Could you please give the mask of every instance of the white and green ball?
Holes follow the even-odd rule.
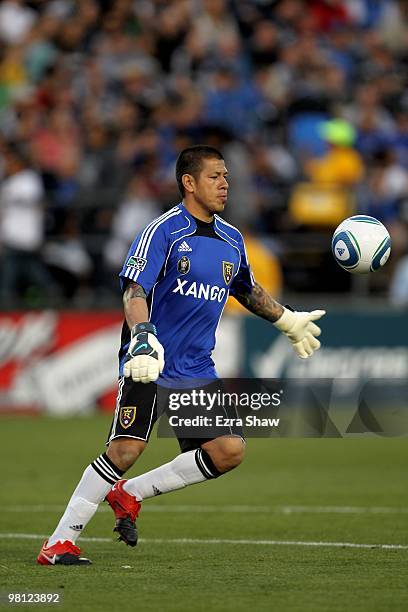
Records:
[[[364,215],[357,215],[346,219],[337,227],[333,235],[332,244],[332,252],[337,263],[344,269],[352,273],[361,274],[365,274],[371,271],[376,271],[384,265],[388,259],[391,251],[391,241],[389,233],[383,224],[373,217]]]

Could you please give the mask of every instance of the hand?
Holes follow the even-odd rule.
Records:
[[[305,359],[311,356],[314,352],[320,348],[320,343],[317,337],[321,334],[321,330],[313,321],[320,319],[320,318],[327,313],[323,310],[315,310],[311,312],[294,312],[284,307],[284,311],[280,318],[273,325],[287,336],[289,340],[293,345],[294,350],[299,357]]]
[[[164,350],[156,336],[156,327],[152,324],[147,322],[135,325],[132,330],[132,337],[125,360],[124,369],[124,376],[129,377],[131,376],[134,382],[150,383],[156,380],[162,372],[164,367]]]

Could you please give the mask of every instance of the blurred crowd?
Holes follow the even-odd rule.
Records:
[[[339,222],[353,212],[373,215],[385,223],[393,238],[393,257],[384,270],[370,278],[369,291],[390,296],[398,304],[408,303],[408,134],[408,2],[393,0],[134,0],[2,0],[0,7],[0,296],[4,304],[18,300],[30,306],[51,299],[71,304],[98,305],[118,298],[117,275],[134,235],[150,220],[180,200],[173,173],[176,157],[182,148],[202,141],[222,149],[230,172],[230,195],[225,217],[261,245],[253,262],[254,268],[274,267],[272,289],[279,293],[282,283],[289,292],[352,291],[351,276],[337,269],[330,254],[330,235]]]

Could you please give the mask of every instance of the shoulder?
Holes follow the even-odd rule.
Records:
[[[153,220],[146,226],[142,232],[142,235],[152,235],[156,233],[163,235],[170,236],[172,232],[182,226],[186,221],[183,214],[183,210],[181,206],[177,205]]]
[[[223,219],[217,215],[215,215],[215,228],[220,232],[226,237],[227,237],[235,243],[244,244],[244,240],[241,232],[234,226]]]

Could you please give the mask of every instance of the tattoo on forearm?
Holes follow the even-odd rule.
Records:
[[[131,299],[136,298],[142,298],[146,299],[146,294],[143,288],[139,284],[132,282],[131,282],[126,289],[123,295],[123,300],[125,304],[126,305]]]
[[[241,304],[251,312],[269,321],[274,322],[283,314],[283,306],[276,301],[257,283],[255,284],[250,292],[238,294],[236,298]]]

